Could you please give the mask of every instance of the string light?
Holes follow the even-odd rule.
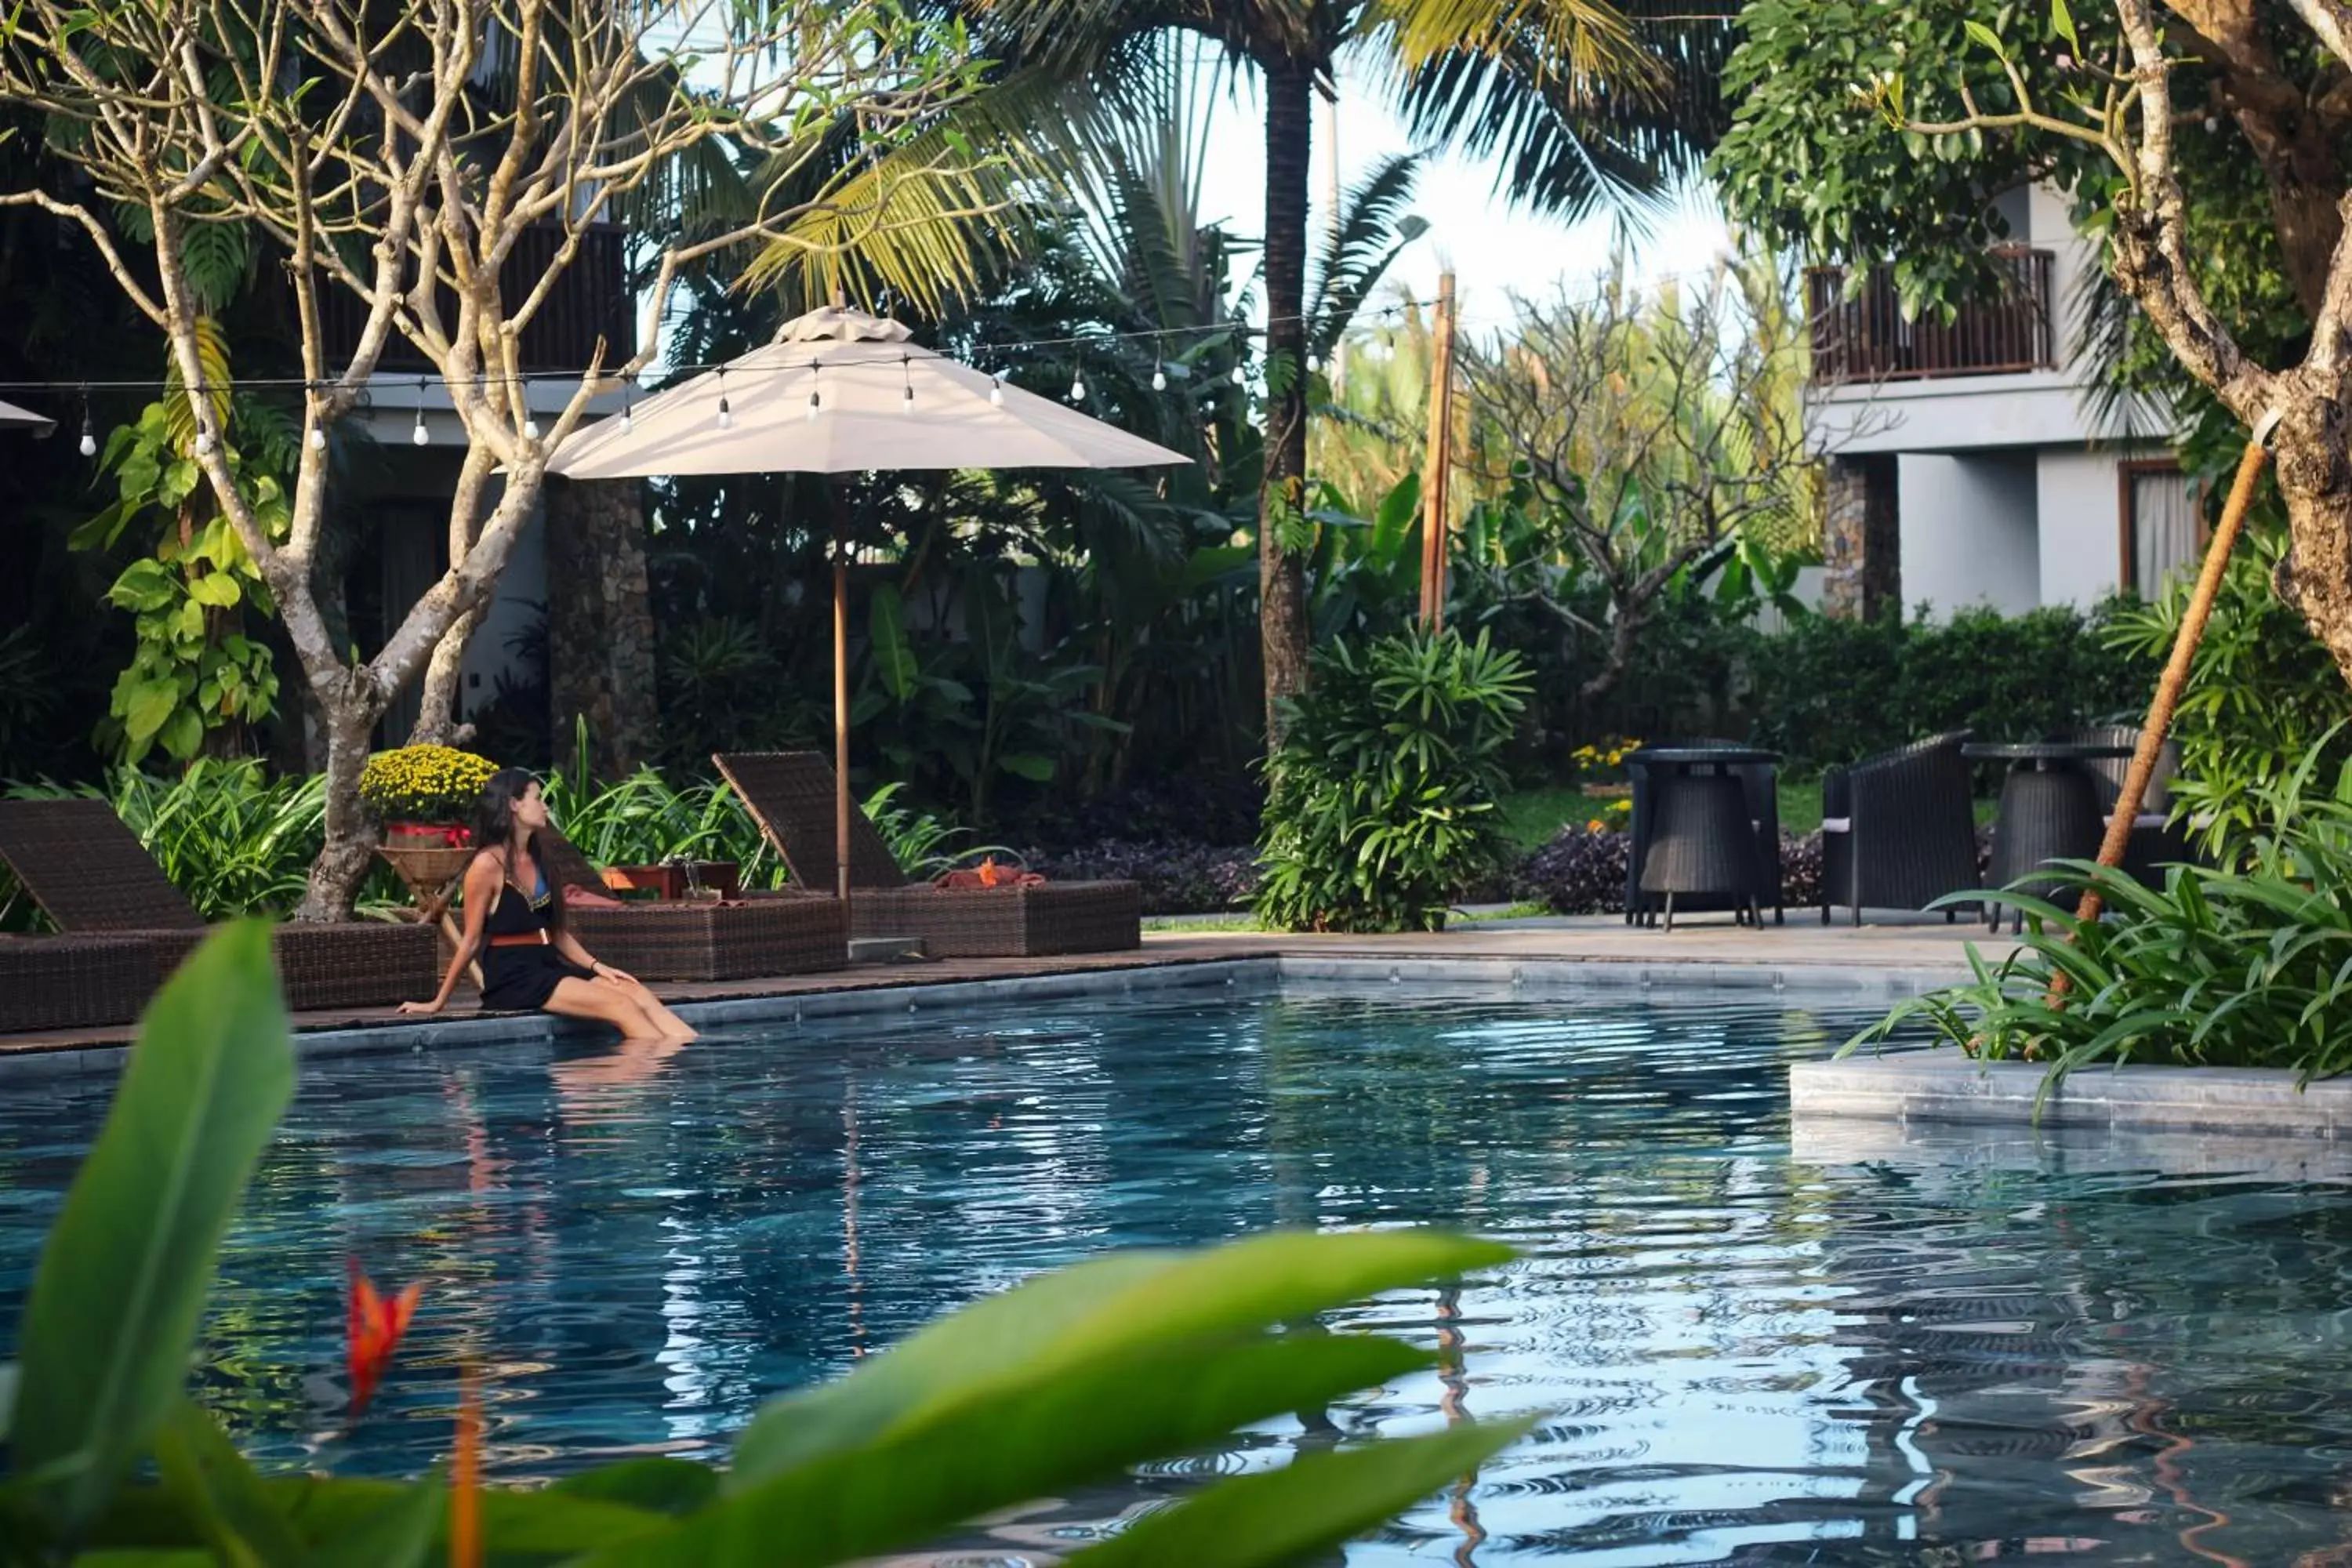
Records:
[[[85,388],[80,436],[78,446],[80,455],[86,458],[95,457],[98,449],[94,436]]]
[[[419,377],[417,383],[418,404],[415,408],[411,438],[412,445],[421,447],[428,443],[429,437],[425,424],[422,399],[426,395],[426,378]]]
[[[194,442],[194,452],[199,457],[208,456],[213,449],[214,437],[208,423],[200,417]]]
[[[820,380],[823,366],[821,361],[812,363],[812,387],[807,405],[806,419],[813,424],[819,418],[822,409],[822,402]]]
[[[1152,389],[1156,392],[1164,392],[1168,384],[1161,353],[1156,344],[1155,349],[1155,364],[1151,383]]]
[[[990,402],[992,406],[1002,407],[1003,401],[1003,379],[999,374],[992,373],[991,377]]]
[[[1241,386],[1246,384],[1246,374],[1244,362],[1238,359],[1232,369],[1231,379],[1234,385]]]
[[[901,356],[902,376],[906,382],[900,410],[903,416],[912,416],[915,405],[915,394],[911,384],[910,361],[912,356]]]
[[[1309,374],[1318,373],[1321,369],[1321,359],[1318,354],[1310,350],[1306,356],[1306,367]]]
[[[625,436],[634,432],[634,423],[631,406],[630,382],[625,380],[623,384],[623,407],[619,419],[619,427],[622,434]]]
[[[541,438],[541,429],[534,416],[527,415],[521,432],[527,440],[536,441]]]
[[[308,437],[308,444],[313,452],[325,452],[328,444],[326,433],[322,425],[315,422],[311,425]]]
[[[1068,395],[1068,400],[1074,404],[1085,402],[1087,395],[1087,388],[1083,379],[1082,359],[1074,367],[1073,379]]]
[[[725,389],[726,369],[722,366],[717,372],[719,393],[716,420],[718,428],[723,431],[732,429],[733,420],[730,404]]]

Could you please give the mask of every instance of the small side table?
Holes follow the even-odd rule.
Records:
[[[1735,915],[1760,927],[1760,898],[1766,892],[1755,825],[1748,813],[1745,785],[1734,768],[1778,764],[1779,753],[1749,747],[1669,747],[1643,749],[1632,754],[1653,776],[1655,797],[1639,884],[1642,892],[1663,894],[1665,930],[1672,931],[1676,894],[1727,895],[1738,900]]]
[[[447,910],[477,851],[468,847],[379,845],[375,853],[393,868],[409,891],[414,907],[410,916],[415,923],[436,924],[448,947],[443,960],[456,953],[463,934]],[[468,973],[478,988],[482,981],[478,963],[468,963]]]
[[[1994,889],[2010,888],[2045,900],[2063,891],[2063,884],[2044,879],[2025,879],[2053,860],[2095,858],[2105,833],[2095,779],[2082,763],[2131,756],[2133,748],[2116,744],[2053,742],[1973,743],[1961,748],[1963,756],[1973,762],[2001,762],[2009,763],[1997,814],[1988,885]],[[1997,931],[2002,915],[2000,905],[1987,901],[1988,923]],[[2022,931],[2023,910],[2014,913],[2015,928]]]

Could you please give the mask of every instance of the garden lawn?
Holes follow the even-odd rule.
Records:
[[[1600,821],[1614,828],[1628,826],[1625,796],[1598,797],[1573,788],[1550,786],[1517,793],[1503,799],[1501,805],[1507,833],[1522,851],[1532,851],[1549,842],[1563,826]],[[1805,834],[1819,828],[1822,817],[1820,780],[1783,778],[1779,783],[1779,808],[1781,827],[1794,834]]]

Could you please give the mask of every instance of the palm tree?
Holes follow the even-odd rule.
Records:
[[[1278,702],[1303,689],[1309,637],[1302,565],[1312,526],[1304,520],[1309,376],[1301,372],[1325,327],[1307,300],[1308,194],[1313,97],[1331,94],[1343,58],[1369,70],[1420,139],[1499,159],[1506,190],[1538,209],[1574,218],[1608,205],[1632,212],[1695,164],[1725,121],[1716,85],[1735,7],[1722,0],[935,0],[972,23],[979,52],[1000,63],[992,88],[959,105],[929,136],[877,161],[812,223],[852,226],[888,214],[887,243],[859,246],[815,230],[772,246],[746,279],[813,293],[884,289],[930,311],[1020,238],[991,216],[1009,204],[1098,193],[1119,144],[1118,126],[1155,109],[1160,94],[1138,88],[1159,78],[1185,37],[1206,40],[1234,70],[1256,72],[1264,97],[1265,160],[1264,479],[1257,514],[1268,733],[1278,725]],[[934,173],[951,151],[960,178],[942,191]]]

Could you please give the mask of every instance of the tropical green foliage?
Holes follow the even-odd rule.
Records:
[[[1931,733],[1967,728],[1986,741],[2030,741],[2072,727],[2136,720],[2144,712],[2164,650],[2121,633],[2145,617],[2129,600],[2112,600],[2085,614],[2059,605],[2007,616],[1981,605],[1938,619],[1858,621],[1809,616],[1774,636],[1755,638],[1743,660],[1751,739],[1782,752],[1789,767],[1805,771],[1855,760]]]
[[[2352,759],[2352,696],[2330,656],[2311,634],[2302,616],[2280,600],[2273,585],[2286,544],[2283,527],[2251,530],[2228,566],[2170,731],[2180,750],[2180,767],[2170,787],[2176,813],[2209,858],[2234,864],[2250,837],[2261,830],[2262,784],[2286,776],[2311,757],[2323,756],[2332,764]],[[2137,662],[2151,668],[2169,653],[2194,585],[2183,574],[2152,605],[2121,609],[2106,626],[2107,641]]]
[[[101,737],[120,758],[135,765],[156,745],[178,762],[194,757],[214,732],[226,731],[232,742],[274,710],[278,684],[271,651],[244,624],[247,608],[266,621],[276,613],[260,573],[206,487],[194,453],[198,439],[220,439],[254,516],[274,539],[283,533],[289,519],[283,485],[296,466],[296,434],[280,411],[232,393],[227,348],[216,326],[206,321],[199,335],[211,384],[200,401],[187,395],[173,364],[164,397],[110,435],[99,462],[114,479],[117,497],[70,536],[75,549],[110,550],[135,525],[153,544],[126,566],[107,593],[108,602],[134,616],[137,652],[116,683]]]
[[[967,1520],[1031,1498],[1117,1479],[1127,1466],[1189,1453],[1246,1425],[1307,1409],[1434,1364],[1432,1354],[1381,1337],[1282,1331],[1366,1295],[1500,1264],[1507,1248],[1428,1232],[1395,1230],[1339,1236],[1270,1236],[1202,1253],[1125,1253],[1033,1280],[945,1319],[836,1382],[772,1403],[752,1421],[724,1473],[663,1458],[623,1460],[539,1491],[492,1490],[481,1499],[482,1545],[491,1560],[637,1568],[839,1563],[921,1545]],[[219,1245],[294,1085],[294,1055],[270,968],[266,927],[233,926],[200,949],[152,1006],[110,1113],[46,1246],[18,1332],[13,1417],[0,1498],[6,1558],[29,1563],[346,1563],[417,1568],[446,1554],[450,1483],[437,1471],[415,1483],[260,1477],[187,1390],[188,1368]],[[1073,1563],[1276,1564],[1325,1552],[1475,1467],[1526,1430],[1526,1422],[1468,1422],[1429,1436],[1364,1444],[1212,1486],[1069,1560]]]
[[[1508,778],[1500,759],[1530,689],[1522,661],[1482,635],[1469,642],[1452,630],[1435,635],[1417,631],[1375,639],[1358,651],[1343,641],[1318,655],[1311,690],[1295,705],[1285,742],[1271,759],[1257,914],[1270,925],[1290,930],[1386,931],[1440,929],[1458,889],[1501,866],[1510,844],[1496,806]]]
[[[678,785],[649,765],[610,784],[594,777],[590,738],[584,721],[576,725],[572,758],[566,767],[551,771],[543,782],[543,795],[554,822],[574,846],[598,866],[657,864],[679,858],[736,862],[746,889],[780,889],[790,880],[787,869],[730,786],[722,782],[694,779]],[[932,875],[963,854],[981,852],[958,848],[963,831],[933,814],[916,812],[898,803],[899,785],[886,783],[868,795],[862,807],[904,871],[917,877]]]
[[[1996,963],[1972,952],[1973,981],[1906,1001],[1847,1047],[1880,1038],[1916,1018],[1974,1057],[2047,1062],[2053,1081],[2080,1068],[2135,1061],[2290,1068],[2305,1079],[2352,1068],[2352,766],[2339,769],[2332,790],[2314,784],[2324,765],[2315,752],[2287,773],[2255,786],[2242,865],[2226,869],[2197,864],[2170,867],[2158,890],[2090,862],[2073,863],[2059,879],[2068,889],[2056,903],[2010,892],[1995,897],[2035,918],[2018,952]],[[2111,912],[2104,921],[2074,919],[2074,894],[2095,888]],[[2058,997],[2051,986],[2063,974],[2069,989]]]
[[[14,799],[79,795],[105,798],[171,880],[206,919],[215,921],[258,913],[283,915],[298,902],[323,837],[324,782],[322,776],[274,777],[259,761],[199,758],[176,776],[163,777],[129,767],[115,768],[104,788],[20,784],[8,792]]]

